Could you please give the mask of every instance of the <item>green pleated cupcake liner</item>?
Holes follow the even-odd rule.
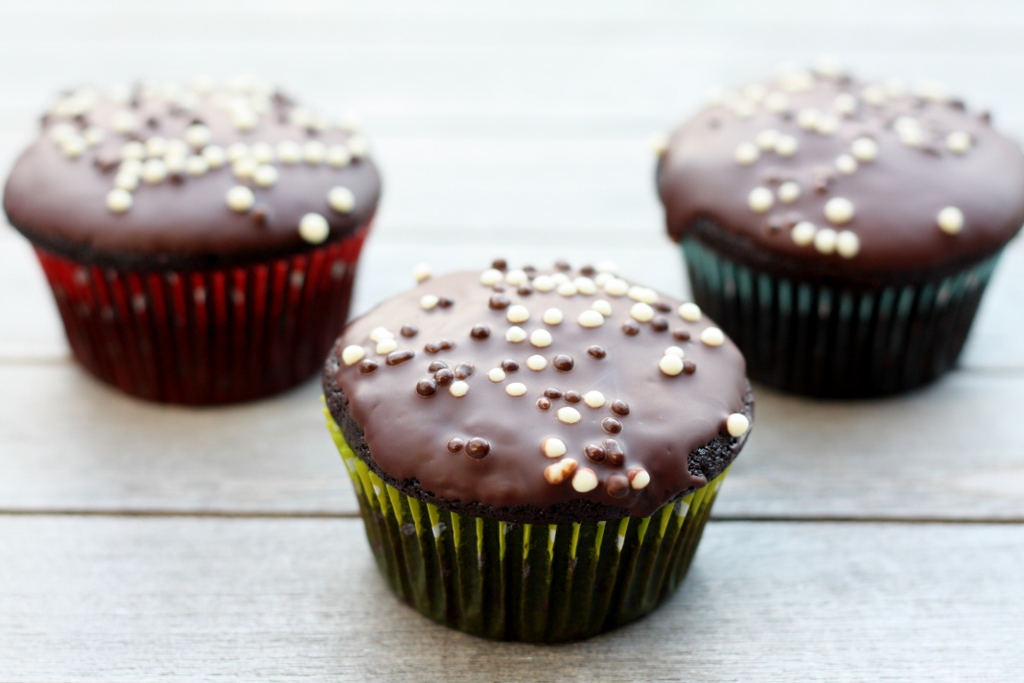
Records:
[[[999,253],[956,274],[920,284],[880,287],[845,286],[787,279],[738,263],[701,241],[690,236],[681,242],[695,302],[726,332],[745,354],[750,378],[795,393],[825,397],[877,396],[905,391],[931,381],[952,367],[960,354],[985,289],[998,262]]]
[[[370,545],[380,571],[396,595],[423,615],[452,628],[486,638],[539,642],[556,642],[586,638],[635,620],[653,610],[679,587],[691,562],[725,472],[701,489],[643,518],[630,517],[608,521],[549,524],[517,524],[457,514],[407,496],[383,481],[352,451],[329,412],[327,423],[354,485]]]

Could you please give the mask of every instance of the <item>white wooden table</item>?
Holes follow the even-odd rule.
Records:
[[[1024,240],[1012,244],[989,290],[959,369],[936,384],[907,396],[871,402],[815,402],[758,388],[758,424],[721,497],[693,567],[680,593],[649,618],[588,642],[552,647],[487,642],[436,626],[394,600],[375,571],[347,479],[322,422],[316,380],[275,399],[237,407],[197,410],[149,405],[122,396],[90,379],[71,362],[51,297],[26,243],[6,227],[0,231],[0,679],[3,683],[184,681],[550,681],[1019,681],[1024,637]],[[411,284],[410,268],[423,259],[439,270],[480,266],[499,254],[516,263],[615,258],[626,273],[667,291],[685,292],[680,258],[662,233],[647,140],[695,107],[710,86],[759,75],[777,63],[832,52],[867,75],[943,79],[973,104],[994,106],[1001,127],[1024,139],[1024,5],[982,0],[960,9],[923,0],[866,0],[837,7],[821,2],[549,1],[288,0],[136,2],[132,0],[9,0],[0,4],[0,163],[5,169],[34,132],[36,116],[54,89],[75,82],[257,71],[328,109],[361,109],[386,180],[383,208],[363,262],[356,307],[359,311]]]

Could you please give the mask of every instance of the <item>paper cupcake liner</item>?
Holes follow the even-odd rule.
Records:
[[[790,280],[737,263],[697,239],[687,238],[681,242],[695,301],[735,342],[747,358],[748,374],[754,379],[794,393],[826,397],[849,397],[882,395],[905,391],[931,381],[952,367],[960,354],[986,286],[996,266],[999,253],[952,276],[918,284],[875,288],[833,285]]]
[[[366,226],[352,236],[299,255],[237,267],[191,271],[139,272],[106,268],[75,262],[37,247],[36,252],[54,294],[72,352],[79,362],[96,377],[142,399],[181,404],[216,404],[249,400],[282,391],[316,374],[347,318],[357,261],[367,230]]]
[[[630,517],[610,521],[551,524],[516,524],[460,515],[411,498],[385,483],[360,460],[346,443],[339,427],[328,411],[327,423],[354,485],[370,545],[381,573],[397,596],[425,616],[460,631],[493,639],[541,642],[558,642],[589,637],[635,620],[653,610],[680,585],[694,554],[725,472],[703,488],[645,518]]]

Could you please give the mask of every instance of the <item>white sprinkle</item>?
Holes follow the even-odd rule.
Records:
[[[885,103],[887,95],[883,87],[876,84],[872,84],[863,88],[861,92],[861,98],[868,103],[874,106],[879,106]]]
[[[592,408],[599,408],[606,404],[606,400],[604,394],[596,390],[592,390],[583,395],[583,400],[586,405]]]
[[[734,437],[739,437],[746,433],[749,427],[749,419],[744,415],[740,413],[733,413],[726,419],[726,427],[728,434]]]
[[[857,98],[853,95],[849,93],[841,93],[834,98],[833,103],[833,108],[840,113],[846,115],[854,113],[857,107]]]
[[[808,221],[800,221],[792,228],[791,235],[793,242],[799,246],[807,246],[813,243],[817,229],[815,225]]]
[[[942,209],[937,216],[937,223],[940,229],[947,234],[954,235],[960,233],[964,224],[964,217],[962,212],[958,207],[949,206]]]
[[[375,350],[378,355],[386,355],[398,349],[398,342],[393,338],[383,338],[378,341],[377,342]]]
[[[736,148],[734,152],[734,160],[739,164],[745,166],[755,163],[760,157],[758,146],[750,142],[741,142]]]
[[[275,185],[278,179],[278,171],[274,166],[268,165],[259,165],[253,173],[253,180],[259,187],[269,187]]]
[[[142,170],[142,162],[136,159],[124,159],[119,166],[119,173],[127,173],[135,175],[141,174]]]
[[[614,261],[608,260],[603,260],[595,263],[595,270],[599,273],[608,273],[615,274],[618,270],[618,265]]]
[[[606,318],[612,315],[612,308],[610,302],[603,299],[599,299],[592,302],[591,309],[596,311]]]
[[[762,150],[769,151],[773,150],[780,134],[776,129],[764,129],[758,133],[755,139],[756,145]]]
[[[788,203],[792,203],[798,199],[801,193],[800,185],[794,181],[785,181],[778,187],[777,194],[780,202],[788,204]]]
[[[858,164],[856,160],[853,156],[846,154],[841,154],[836,158],[835,163],[837,170],[845,175],[852,175],[858,169]]]
[[[540,348],[544,348],[551,345],[553,341],[553,337],[549,331],[545,329],[539,329],[534,331],[530,335],[530,343],[534,346]]]
[[[418,282],[422,282],[428,279],[431,275],[431,269],[428,263],[419,263],[413,267],[413,277]]]
[[[420,300],[420,307],[425,310],[432,310],[438,305],[439,301],[439,297],[434,295],[428,294],[422,296]]]
[[[718,327],[708,327],[703,330],[700,336],[701,341],[708,346],[715,347],[720,346],[724,343],[725,339],[724,333]]]
[[[234,162],[242,158],[249,156],[248,144],[237,142],[228,146],[226,150],[227,159],[232,162]]]
[[[256,161],[250,157],[242,157],[235,160],[232,164],[232,172],[234,176],[240,179],[248,179],[252,177],[256,170],[258,165]]]
[[[628,296],[633,300],[649,304],[655,304],[658,300],[658,294],[653,289],[639,286],[631,286],[628,291]]]
[[[200,149],[207,145],[212,138],[212,132],[208,127],[202,124],[192,124],[186,128],[184,136],[187,143],[195,148]]]
[[[328,147],[326,156],[327,162],[330,166],[337,168],[345,167],[351,163],[351,155],[347,147],[343,145],[335,144]]]
[[[296,164],[302,159],[303,153],[302,147],[297,142],[289,140],[285,140],[278,143],[276,147],[277,157],[283,164],[290,165]]]
[[[149,184],[156,184],[167,178],[167,168],[165,162],[159,159],[149,159],[144,163],[141,175],[143,181]]]
[[[924,99],[938,102],[946,99],[946,93],[945,88],[942,84],[935,81],[923,81],[916,84],[914,88],[915,94]]]
[[[562,407],[556,413],[558,421],[568,424],[574,424],[579,422],[581,418],[579,411],[571,407]]]
[[[108,192],[106,198],[106,207],[112,212],[118,214],[124,213],[131,208],[133,201],[132,195],[127,190],[120,188],[115,188]]]
[[[689,322],[696,322],[700,320],[702,315],[701,310],[697,304],[691,302],[687,302],[680,305],[678,309],[678,313],[681,318]]]
[[[347,144],[352,157],[357,159],[367,156],[369,149],[369,145],[367,140],[363,136],[355,135],[348,139]]]
[[[342,353],[342,359],[346,366],[351,366],[360,361],[367,355],[364,347],[357,345],[350,345],[345,347]]]
[[[527,338],[526,332],[521,327],[513,326],[506,331],[506,341],[513,343],[520,343]]]
[[[557,288],[557,293],[564,297],[571,297],[577,294],[578,291],[575,285],[571,282],[564,282],[559,284]]]
[[[514,269],[508,271],[505,275],[505,282],[511,285],[516,286],[520,285],[528,281],[529,277],[525,271],[521,269]]]
[[[789,135],[780,135],[775,144],[775,151],[779,156],[786,157],[791,157],[798,151],[799,143],[796,137]]]
[[[799,111],[797,115],[797,124],[802,128],[806,130],[813,130],[819,121],[820,113],[816,108],[808,107]]]
[[[662,135],[654,135],[649,138],[648,143],[648,147],[654,155],[660,157],[667,151],[668,143],[668,139]]]
[[[327,199],[331,209],[338,213],[345,214],[350,213],[353,209],[355,205],[355,197],[352,191],[346,187],[336,186],[329,190]]]
[[[111,120],[111,126],[115,132],[123,134],[131,132],[137,127],[137,120],[135,115],[128,111],[122,110],[115,112]]]
[[[818,119],[814,127],[815,132],[826,137],[832,135],[838,130],[839,122],[837,118],[828,114],[822,114]]]
[[[541,443],[541,449],[544,455],[549,458],[558,458],[566,454],[567,448],[565,444],[562,440],[555,437],[548,437]]]
[[[543,356],[537,355],[533,355],[527,358],[526,364],[529,369],[535,371],[540,371],[546,368],[547,364],[547,360]]]
[[[756,187],[749,193],[748,200],[748,205],[751,210],[757,213],[764,213],[771,209],[774,204],[774,198],[771,190],[765,187]]]
[[[326,146],[321,142],[317,140],[309,140],[304,143],[303,148],[303,157],[306,162],[313,165],[322,164],[325,160],[327,152]]]
[[[481,273],[480,280],[481,284],[489,286],[502,282],[504,276],[501,271],[492,268],[486,270]]]
[[[781,113],[789,109],[790,104],[789,97],[785,94],[781,92],[772,92],[767,95],[764,100],[764,105],[767,110],[773,113]]]
[[[62,122],[54,125],[50,130],[50,137],[55,142],[61,142],[63,139],[77,135],[77,129],[71,124],[66,122]]]
[[[509,322],[516,323],[526,322],[530,317],[529,311],[525,306],[516,304],[509,307],[506,314],[506,317]]]
[[[556,287],[567,282],[571,282],[570,278],[563,272],[556,272],[551,275],[551,277]]]
[[[464,397],[469,392],[469,385],[466,381],[458,380],[453,382],[449,387],[449,393],[456,398]]]
[[[969,134],[963,131],[953,131],[946,136],[946,145],[949,150],[957,154],[964,154],[969,151],[972,145],[972,140]]]
[[[650,484],[650,474],[645,470],[639,467],[630,478],[630,482],[633,489],[637,490],[641,490]]]
[[[547,275],[539,275],[531,282],[535,290],[542,292],[547,292],[553,290],[556,285],[553,279]]]
[[[865,137],[855,138],[851,144],[851,153],[858,161],[865,162],[873,161],[878,156],[878,146],[875,140]]]
[[[145,156],[145,147],[140,141],[131,141],[123,145],[121,149],[121,157],[125,160],[142,160]]]
[[[578,323],[585,328],[595,328],[604,324],[604,316],[596,310],[586,310],[581,312],[578,318]]]
[[[514,397],[520,397],[527,393],[527,388],[524,383],[515,382],[507,385],[505,390],[508,395]]]
[[[755,82],[747,85],[743,90],[743,96],[755,102],[761,101],[767,93],[767,87],[760,83]]]
[[[613,278],[606,283],[603,288],[605,292],[611,296],[618,297],[626,295],[629,290],[629,284],[624,280],[617,278]]]
[[[82,136],[87,145],[91,147],[97,146],[105,139],[105,133],[103,129],[98,126],[88,126],[83,132]]]
[[[496,367],[487,372],[487,376],[490,381],[494,383],[498,383],[502,382],[506,378],[506,374],[502,368]]]
[[[202,156],[212,170],[224,166],[227,160],[227,156],[225,151],[222,147],[215,145],[208,145],[201,152]]]
[[[370,339],[375,342],[379,342],[384,339],[394,339],[395,337],[394,333],[384,327],[380,326],[381,327],[374,328],[369,335]]]
[[[596,474],[591,468],[581,468],[576,471],[572,480],[572,488],[578,492],[583,493],[594,490],[598,485],[598,479]]]
[[[654,309],[649,304],[642,302],[638,302],[631,307],[630,312],[631,317],[641,322],[649,322],[654,316]]]
[[[669,354],[662,357],[658,364],[659,369],[666,375],[671,376],[676,376],[682,373],[684,365],[682,358],[673,354]]]
[[[850,259],[856,256],[859,252],[860,247],[859,238],[856,234],[848,230],[843,230],[838,233],[835,248],[837,253],[844,258]]]
[[[245,186],[234,186],[226,193],[226,201],[228,206],[232,211],[239,212],[245,212],[252,208],[255,202],[255,196],[251,189]]]
[[[837,238],[837,234],[835,230],[827,227],[817,231],[814,237],[814,245],[817,251],[823,254],[830,254],[834,252],[836,248]]]
[[[269,144],[265,142],[255,142],[250,148],[250,154],[255,160],[261,164],[269,164],[273,162],[275,158],[274,148]]]
[[[69,158],[77,158],[83,154],[87,147],[86,140],[77,135],[64,138],[58,143],[63,153]]]
[[[591,295],[596,294],[597,288],[595,283],[590,277],[580,276],[573,280],[573,283],[580,294]]]
[[[193,155],[186,158],[185,163],[185,170],[189,175],[196,176],[204,175],[209,169],[209,165],[207,161],[203,156],[197,155]]]
[[[300,235],[304,241],[314,244],[322,243],[326,240],[330,233],[330,227],[326,218],[319,214],[315,213],[306,213],[299,222],[298,230]]]
[[[825,204],[824,211],[824,215],[829,222],[839,225],[847,224],[853,218],[855,213],[853,204],[847,199],[840,197],[834,197]]]
[[[237,130],[244,131],[251,131],[257,126],[259,119],[258,115],[251,107],[247,106],[238,106],[233,108],[231,114],[232,124]]]
[[[576,470],[578,463],[575,459],[570,458],[566,458],[545,468],[544,475],[545,480],[554,485],[564,482],[566,478]]]
[[[114,184],[117,188],[128,191],[133,191],[139,186],[139,174],[135,173],[122,171],[118,173],[114,180]]]
[[[667,347],[664,352],[664,355],[674,355],[680,358],[685,358],[685,352],[681,347],[673,345],[674,346]]]
[[[564,320],[564,314],[559,308],[549,308],[542,314],[542,319],[545,324],[552,325],[558,325]]]

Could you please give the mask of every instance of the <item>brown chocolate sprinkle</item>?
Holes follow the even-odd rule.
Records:
[[[555,262],[555,268],[561,271],[567,271],[571,270],[571,265],[565,260],[559,260]]]
[[[488,326],[480,324],[475,326],[471,329],[470,336],[474,339],[480,340],[487,339],[490,335],[490,330]]]
[[[439,297],[437,305],[441,308],[450,308],[454,304],[454,300],[451,297],[443,296]]]
[[[428,372],[434,373],[442,369],[448,368],[448,364],[443,361],[438,360],[430,363],[428,367]]]
[[[597,272],[595,267],[591,265],[587,264],[580,268],[580,274],[586,277],[593,277]]]
[[[507,270],[507,260],[503,258],[499,258],[492,261],[491,267],[497,270],[503,271]]]
[[[465,379],[471,376],[475,369],[474,365],[471,363],[459,363],[454,370],[455,377],[460,380]]]
[[[628,478],[619,474],[614,474],[608,478],[606,486],[607,493],[614,498],[621,498],[628,494],[630,487],[630,483]]]
[[[689,341],[691,338],[690,332],[686,330],[679,329],[672,331],[672,335],[676,340],[683,341]]]
[[[665,317],[659,316],[655,316],[650,322],[650,327],[656,332],[665,332],[668,328],[668,322]]]
[[[694,374],[696,370],[696,363],[691,360],[684,360],[683,367],[683,372],[686,374]]]
[[[614,439],[606,439],[603,444],[608,463],[615,466],[619,466],[623,464],[625,458],[625,454],[620,444]]]
[[[414,337],[418,332],[418,328],[412,325],[404,325],[400,331],[401,336],[408,338]]]
[[[613,413],[621,416],[625,416],[629,415],[630,411],[628,404],[624,401],[617,399],[612,402],[610,407]]]
[[[516,361],[512,359],[507,359],[502,361],[501,368],[506,372],[517,372],[520,368],[520,364]]]
[[[438,347],[442,350],[450,350],[455,348],[455,341],[448,339],[443,339],[438,343]]]
[[[362,374],[369,374],[375,371],[379,368],[379,363],[373,360],[367,359],[362,361],[359,366],[359,369]]]
[[[425,379],[418,382],[416,386],[416,391],[418,395],[425,397],[433,396],[436,392],[437,388],[437,383],[433,380]]]
[[[449,369],[445,368],[439,370],[434,374],[434,378],[439,385],[448,385],[454,380],[454,373]]]
[[[593,462],[598,464],[604,462],[606,458],[606,452],[601,446],[592,443],[587,445],[584,449],[586,457]]]
[[[531,265],[523,266],[522,270],[528,274],[528,275],[533,276],[537,271],[536,267]]]
[[[566,401],[573,404],[578,403],[582,401],[582,395],[577,391],[571,390],[567,390],[564,395]]]
[[[497,294],[489,298],[489,306],[491,310],[501,310],[507,308],[510,304],[509,300],[505,295]]]
[[[658,301],[653,304],[653,308],[658,311],[662,313],[667,313],[672,310],[672,306],[664,301]]]
[[[622,423],[617,419],[610,417],[606,417],[601,421],[602,428],[607,432],[613,434],[617,434],[621,432],[623,427]]]
[[[94,161],[94,165],[103,172],[108,172],[119,166],[121,159],[119,154],[115,152],[107,150],[103,150],[96,154]]]
[[[517,293],[521,296],[528,296],[532,294],[534,290],[533,290],[532,286],[525,284],[518,286]]]
[[[415,352],[411,350],[407,349],[405,350],[395,351],[387,355],[386,360],[386,364],[389,366],[394,366],[399,365],[415,357]]]
[[[557,388],[551,387],[544,390],[544,396],[545,396],[551,399],[558,399],[563,396],[563,392]]]
[[[562,372],[568,372],[572,370],[575,364],[573,359],[569,356],[564,354],[558,354],[552,361],[552,365],[558,370]]]
[[[607,354],[606,350],[602,347],[598,345],[592,345],[587,349],[587,353],[591,356],[597,359],[601,359],[605,358]]]
[[[465,446],[466,455],[473,459],[479,460],[487,456],[489,453],[491,447],[488,441],[480,437],[472,437]]]
[[[493,291],[501,293],[506,291],[508,289],[504,283],[494,283],[491,287]]]
[[[454,454],[459,452],[463,449],[466,444],[465,440],[459,437],[453,437],[448,441],[447,445],[447,449],[449,452]]]
[[[440,352],[440,345],[434,342],[429,342],[424,345],[424,351],[430,354],[436,354]]]
[[[537,400],[536,404],[539,409],[545,411],[549,410],[552,404],[549,398],[542,397]]]
[[[268,209],[264,206],[256,206],[249,213],[252,223],[258,227],[263,227],[267,224],[268,218]]]
[[[629,336],[634,336],[638,334],[640,330],[639,326],[636,322],[632,321],[628,321],[622,324],[622,331]]]

